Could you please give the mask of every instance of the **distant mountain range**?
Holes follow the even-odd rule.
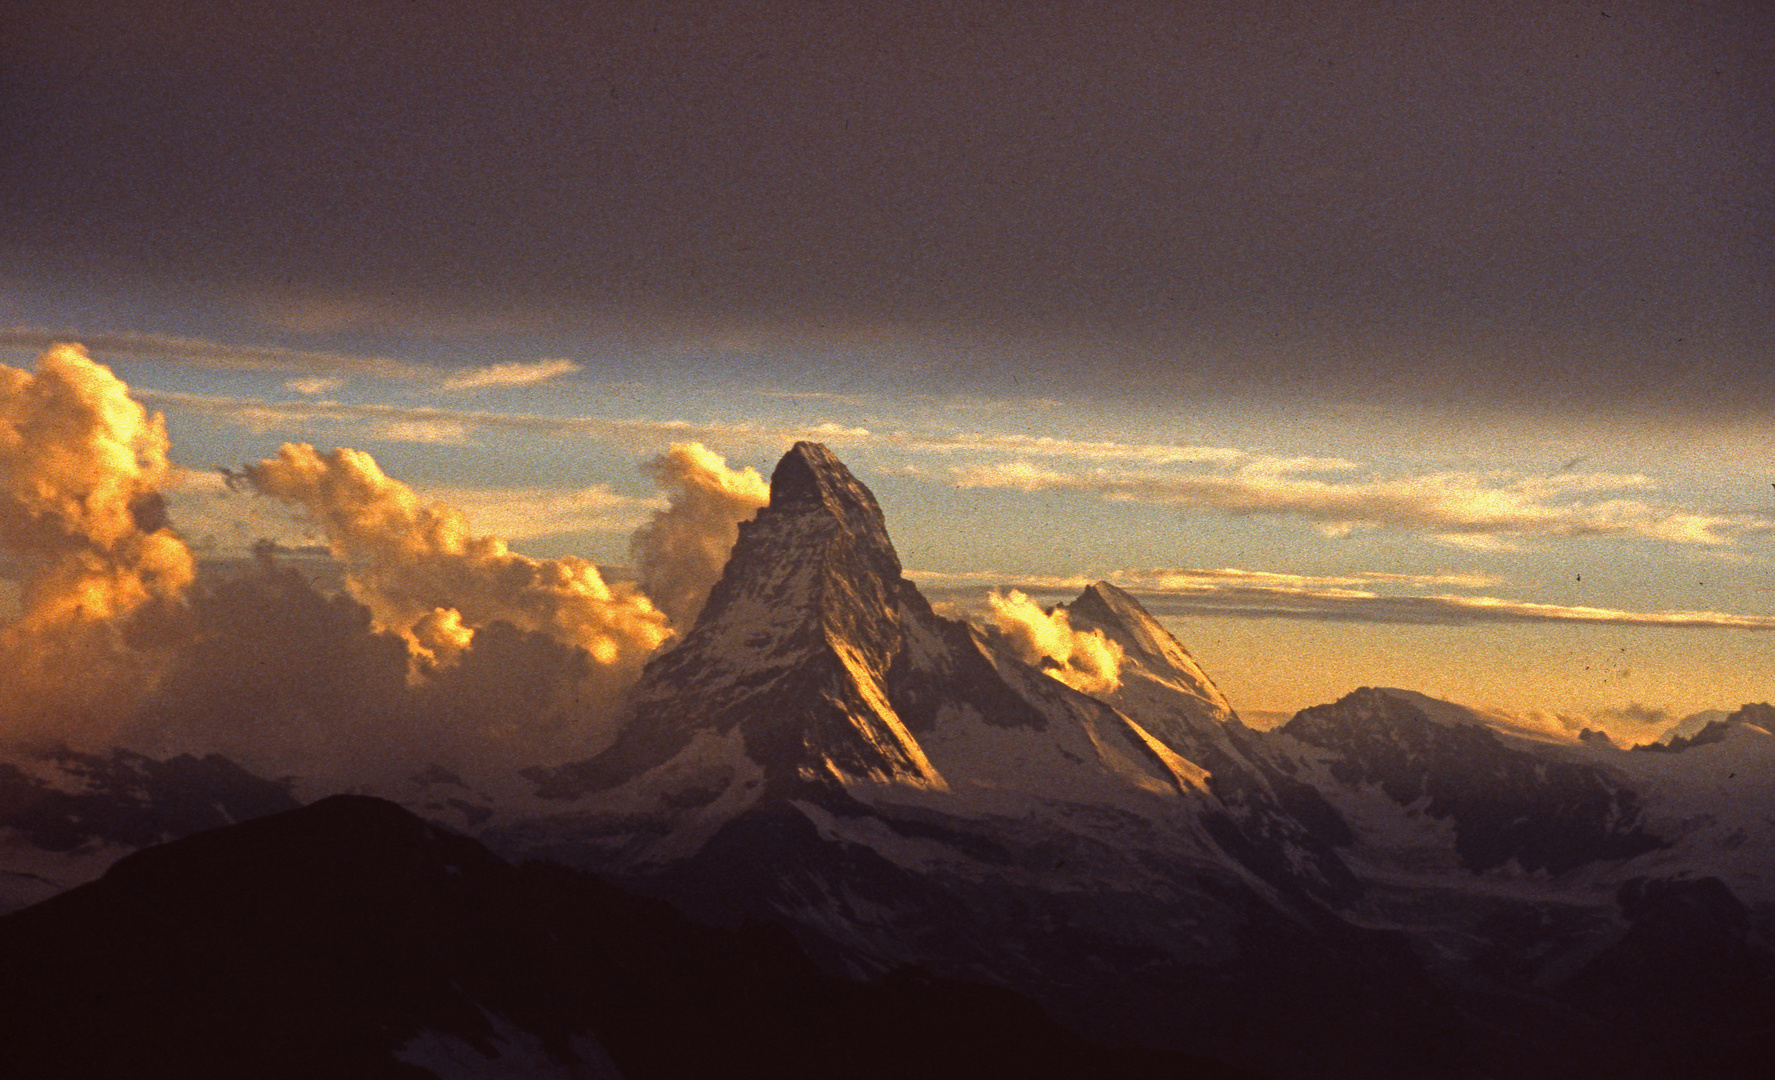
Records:
[[[124,1063],[201,1044],[216,1075],[962,1075],[1170,1076],[1561,1077],[1764,1076],[1775,1044],[1775,709],[1751,704],[1651,751],[1552,741],[1500,729],[1483,714],[1402,690],[1363,688],[1264,732],[1245,726],[1188,651],[1123,591],[1099,582],[1052,616],[1118,662],[1090,679],[996,630],[940,616],[904,576],[875,498],[825,447],[801,442],[775,468],[769,505],[747,524],[693,629],[647,665],[614,743],[587,760],[525,772],[534,797],[500,802],[419,761],[404,804],[456,832],[371,799],[331,799],[298,811],[288,790],[219,760],[23,756],[0,772],[10,903],[41,902],[0,920],[0,1012],[44,1053],[76,1045],[97,1075],[130,1075]]]

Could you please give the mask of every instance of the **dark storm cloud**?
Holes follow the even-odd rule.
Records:
[[[1549,406],[1698,404],[1732,396],[1770,403],[1759,375],[1770,349],[1769,190],[1775,190],[1775,98],[1768,10],[1756,4],[1454,4],[845,5],[307,3],[243,14],[235,4],[52,4],[10,19],[4,116],[8,260],[38,281],[95,273],[189,285],[390,296],[576,310],[596,319],[833,328],[888,325],[987,347],[927,378],[987,385],[1067,374],[1088,355],[1094,387],[1271,394],[1333,391],[1450,404],[1477,394]]]

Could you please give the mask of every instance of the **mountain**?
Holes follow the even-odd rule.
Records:
[[[823,975],[780,934],[761,927],[726,931],[693,925],[669,908],[556,866],[512,867],[477,844],[375,798],[336,796],[305,807],[143,850],[118,862],[103,878],[0,920],[0,1040],[11,1077],[463,1077],[588,1078],[1016,1076],[1233,1079],[1245,1075],[1189,1056],[1105,1049],[1071,1035],[1014,994],[903,971],[871,986]]]
[[[1766,734],[1775,732],[1775,707],[1765,703],[1748,703],[1732,713],[1706,719],[1698,725],[1680,724],[1666,732],[1658,741],[1632,747],[1638,751],[1679,753],[1694,746],[1724,742],[1734,727],[1740,725],[1752,727]]]
[[[1690,715],[1663,731],[1655,742],[1668,743],[1679,737],[1691,737],[1714,721],[1725,719],[1729,714],[1727,710],[1711,709]]]
[[[1351,826],[1355,840],[1341,851],[1366,887],[1343,911],[1355,923],[1405,933],[1444,985],[1461,987],[1461,1007],[1476,1027],[1508,1032],[1515,1046],[1497,1065],[1511,1075],[1556,1075],[1561,1068],[1625,1076],[1758,1076],[1775,1042],[1775,918],[1769,870],[1775,866],[1775,825],[1765,811],[1775,800],[1775,738],[1753,723],[1733,725],[1731,737],[1681,753],[1636,753],[1597,743],[1560,744],[1499,731],[1485,714],[1408,691],[1362,688],[1333,703],[1304,710],[1267,737],[1278,757],[1295,761],[1300,778],[1320,791]],[[1596,1047],[1608,1047],[1606,1070]]]
[[[1204,1051],[1257,1067],[1295,1067],[1313,1048],[1253,1038],[1261,1011],[1295,1001],[1298,1027],[1326,1047],[1359,1043],[1372,1059],[1426,1064],[1454,1052],[1406,942],[1341,922],[1326,903],[1359,887],[1335,849],[1350,836],[1334,809],[1267,757],[1184,649],[1123,592],[1099,584],[1072,605],[1072,618],[1124,645],[1122,688],[1099,700],[1017,657],[982,629],[937,615],[902,571],[876,500],[826,448],[802,442],[773,471],[770,503],[746,524],[694,628],[644,670],[631,710],[610,748],[583,762],[530,774],[560,811],[494,825],[481,834],[500,851],[593,869],[715,921],[780,921],[830,970],[869,975],[909,963],[1023,990],[1091,1033],[1122,1042]],[[1138,972],[1142,993],[1127,994],[1129,973]],[[1373,975],[1353,992],[1351,972]]]
[[[1064,608],[1072,631],[1100,634],[1122,654],[1115,681],[1087,695],[1024,658],[1000,634],[939,616],[903,575],[876,500],[824,447],[798,443],[773,472],[770,504],[745,526],[696,626],[648,666],[616,740],[599,756],[530,776],[560,810],[497,823],[481,834],[502,851],[593,869],[715,922],[767,921],[786,926],[827,970],[867,975],[911,963],[1024,991],[1080,1029],[1125,1044],[1192,1049],[1281,1075],[1554,1076],[1594,1069],[1635,1077],[1683,1038],[1624,1040],[1615,1011],[1588,1003],[1597,970],[1638,972],[1622,992],[1662,993],[1666,970],[1607,957],[1644,956],[1640,894],[1737,896],[1761,846],[1735,864],[1671,856],[1728,839],[1667,820],[1673,793],[1612,759],[1643,756],[1497,731],[1484,715],[1406,691],[1364,689],[1266,733],[1247,728],[1195,659],[1126,592],[1098,582]],[[1696,1028],[1719,1046],[1764,1046],[1753,1019],[1766,996],[1749,993]],[[1768,955],[1765,909],[1744,907],[1747,935],[1715,944],[1755,971]],[[1690,908],[1653,905],[1667,923]]]
[[[99,876],[114,860],[138,848],[299,806],[285,785],[255,777],[219,754],[198,758],[185,754],[162,761],[123,749],[97,755],[59,747],[30,752],[12,750],[0,764],[0,847],[6,854],[0,872],[0,913],[22,907]]]
[[[539,793],[620,808],[624,814],[649,813],[660,822],[661,847],[639,836],[624,863],[667,862],[752,807],[806,801],[840,808],[887,801],[946,813],[1023,814],[1066,806],[1124,809],[1198,834],[1187,842],[1211,862],[1224,856],[1197,825],[1227,807],[1213,789],[1235,790],[1235,774],[1254,770],[1235,743],[1212,729],[1224,728],[1231,711],[1174,641],[1146,657],[1138,717],[1074,689],[1001,649],[979,628],[939,616],[904,576],[874,498],[827,449],[798,443],[772,473],[771,499],[753,521],[744,524],[723,575],[685,641],[648,664],[614,744],[597,757],[535,776]],[[1102,612],[1124,637],[1164,635],[1142,611]],[[1189,756],[1211,744],[1225,775],[1213,777]],[[1222,711],[1176,687],[1199,678]],[[1255,777],[1242,777],[1245,789],[1265,788]]]
[[[1107,582],[1097,582],[1065,608],[1074,631],[1100,633],[1122,651],[1117,686],[1096,696],[1137,722],[1167,748],[1204,771],[1203,784],[1228,813],[1204,818],[1224,848],[1272,880],[1310,881],[1320,896],[1350,896],[1361,888],[1335,849],[1353,840],[1347,824],[1317,790],[1293,776],[1290,763],[1273,755],[1261,735],[1245,727],[1219,690],[1186,649],[1127,593]]]
[[[1644,829],[1638,795],[1615,775],[1589,762],[1552,760],[1545,750],[1506,740],[1487,725],[1431,698],[1405,691],[1362,688],[1332,704],[1305,709],[1278,730],[1321,753],[1313,758],[1333,782],[1320,782],[1321,791],[1374,785],[1401,808],[1420,803],[1422,816],[1453,829],[1453,851],[1467,871],[1482,872],[1512,862],[1526,872],[1564,873],[1586,862],[1627,858],[1659,847],[1661,841]]]
[[[247,776],[224,760],[28,754],[0,776],[0,825],[15,894],[37,899],[116,865],[104,878],[0,920],[0,1044],[43,1056],[77,1047],[100,1075],[127,1075],[141,1048],[231,1074],[410,1075],[712,1075],[737,1060],[767,1075],[1215,1075],[1210,1058],[1275,1077],[1761,1077],[1775,1040],[1775,709],[1751,704],[1654,752],[1631,752],[1596,737],[1571,742],[1506,717],[1396,689],[1363,688],[1263,732],[1247,726],[1190,652],[1127,592],[1101,581],[1045,617],[1116,657],[1112,676],[1085,680],[1020,637],[939,615],[903,574],[877,500],[825,447],[799,443],[772,473],[770,503],[745,525],[694,627],[647,665],[607,748],[576,763],[468,781],[420,761],[396,794],[414,811],[474,832],[475,841],[371,799],[330,800],[286,814],[292,787]]]

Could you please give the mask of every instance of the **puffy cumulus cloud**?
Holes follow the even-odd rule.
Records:
[[[723,456],[699,443],[673,443],[669,450],[641,466],[668,495],[669,504],[633,533],[630,546],[644,592],[669,616],[674,626],[684,630],[693,625],[714,584],[718,581],[738,535],[738,526],[769,501],[769,485],[755,469],[729,469]]]
[[[669,635],[666,618],[645,596],[608,586],[594,565],[580,558],[535,559],[511,552],[502,538],[473,535],[463,513],[443,505],[425,505],[409,487],[387,476],[369,455],[344,447],[323,455],[307,444],[284,444],[277,457],[246,466],[241,475],[254,490],[301,508],[325,535],[333,556],[347,567],[349,590],[372,611],[378,626],[401,633],[423,654],[450,639],[452,625],[477,630],[499,621],[587,650],[611,688],[624,683]]]
[[[126,385],[75,345],[57,345],[40,357],[35,374],[0,364],[0,548],[18,570],[20,614],[0,632],[0,663],[8,672],[9,692],[0,709],[12,734],[111,722],[152,666],[129,647],[128,634],[145,634],[194,578],[194,560],[185,542],[170,529],[162,492],[173,477],[164,422],[131,399]]]
[[[1501,472],[1475,473],[1443,472],[1401,479],[1372,479],[1337,482],[1301,477],[1303,462],[1253,461],[1229,473],[1167,472],[1099,469],[1065,472],[1021,461],[952,470],[957,486],[1011,488],[1026,491],[1075,490],[1106,498],[1186,507],[1240,516],[1262,515],[1305,518],[1335,537],[1358,527],[1391,527],[1426,532],[1445,542],[1460,542],[1460,538],[1630,536],[1682,544],[1725,545],[1743,534],[1775,528],[1767,516],[1715,513],[1659,505],[1636,498],[1596,496],[1654,487],[1652,479],[1638,474],[1560,474],[1545,478]]]
[[[36,375],[0,364],[0,542],[21,568],[26,622],[57,622],[104,619],[127,613],[152,599],[174,596],[191,580],[194,566],[184,543],[169,530],[162,491],[173,478],[163,417],[151,415],[129,397],[127,386],[75,345],[55,347],[40,359]]]
[[[1081,632],[1072,629],[1066,609],[1061,608],[1045,611],[1024,593],[1014,590],[1002,596],[995,589],[987,598],[997,626],[1024,660],[1043,667],[1056,678],[1086,693],[1097,694],[1114,692],[1120,684],[1121,647],[1096,630]]]
[[[445,380],[444,385],[447,389],[466,390],[533,385],[580,370],[581,365],[567,359],[544,359],[533,362],[503,362],[469,370]]]
[[[8,693],[0,701],[0,741],[100,748],[119,744],[155,754],[222,752],[263,775],[301,775],[315,794],[344,787],[395,792],[417,766],[437,762],[465,776],[516,778],[518,767],[584,756],[610,737],[608,719],[645,658],[670,636],[666,616],[633,586],[609,584],[583,559],[536,560],[512,553],[501,539],[473,534],[461,512],[426,502],[362,454],[294,446],[234,474],[174,474],[163,422],[132,400],[126,386],[77,347],[59,347],[42,358],[35,374],[0,366],[0,564],[19,580],[0,629],[0,666]],[[681,489],[669,529],[681,555],[696,527],[731,529],[732,508],[755,498],[763,483],[697,447],[667,455],[658,468]],[[278,561],[271,538],[254,543],[256,560],[195,580],[191,548],[168,526],[167,491],[179,512],[208,527],[211,546],[235,548],[297,518],[326,535],[334,584],[318,586],[311,567]],[[550,509],[550,521],[619,516],[634,524],[661,503],[620,498],[594,488]],[[231,532],[228,516],[256,506],[267,515]],[[271,497],[246,499],[238,487]]]

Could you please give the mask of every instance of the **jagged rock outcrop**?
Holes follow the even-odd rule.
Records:
[[[1097,582],[1065,608],[1074,630],[1101,633],[1123,651],[1118,686],[1097,696],[1132,718],[1166,748],[1204,769],[1203,783],[1227,811],[1226,817],[1211,816],[1206,820],[1224,847],[1272,879],[1308,880],[1326,896],[1349,896],[1361,888],[1335,850],[1354,839],[1346,823],[1315,789],[1291,775],[1287,761],[1277,758],[1259,736],[1239,721],[1229,702],[1186,649],[1129,594],[1108,582]]]
[[[1699,729],[1688,735],[1672,734],[1659,741],[1632,746],[1636,752],[1679,753],[1693,747],[1722,743],[1729,737],[1734,728],[1742,725],[1756,728],[1763,732],[1775,734],[1775,707],[1767,703],[1747,703],[1722,719],[1710,719]]]

